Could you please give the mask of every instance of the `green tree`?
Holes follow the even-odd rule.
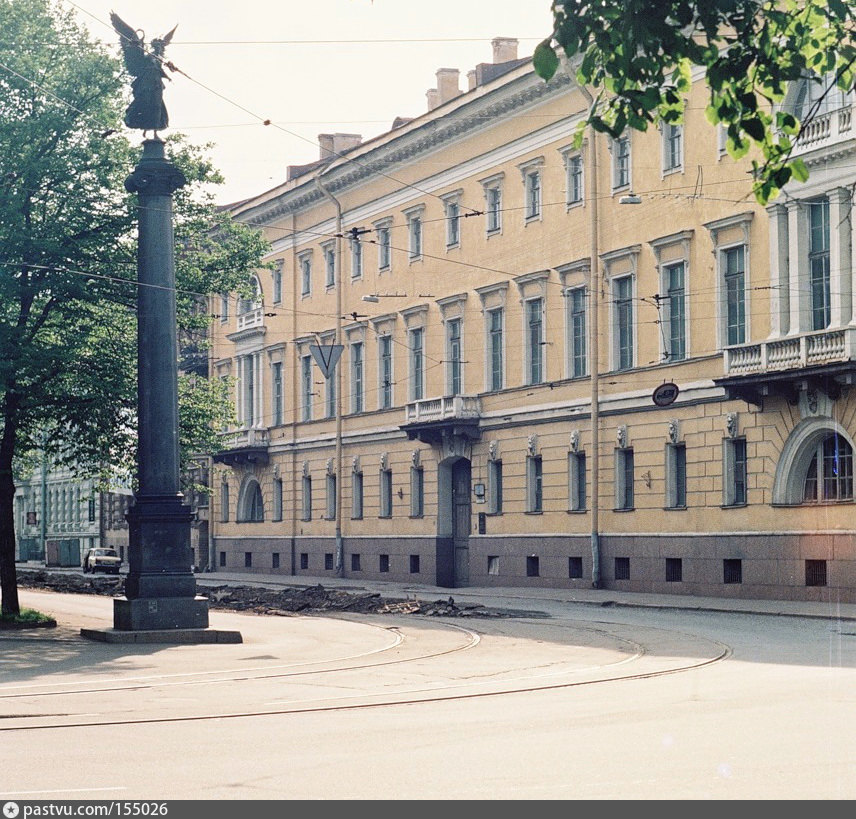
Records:
[[[105,465],[127,465],[135,463],[136,355],[136,288],[135,199],[124,190],[124,181],[138,159],[139,149],[130,143],[121,125],[127,95],[121,64],[51,0],[0,0],[0,263],[0,600],[3,614],[18,613],[13,506],[15,466],[43,445],[52,459],[94,472]],[[176,136],[168,141],[167,152],[189,181],[175,197],[177,302],[181,329],[198,333],[208,319],[196,309],[203,294],[246,289],[251,269],[258,267],[266,246],[261,236],[229,220],[227,213],[214,205],[211,185],[223,181],[200,149]],[[181,389],[182,432],[185,446],[212,447],[211,423],[222,416],[222,395],[197,374],[192,387]]]
[[[790,179],[806,180],[808,174],[802,161],[790,158],[796,139],[817,112],[823,92],[801,121],[780,107],[790,82],[809,77],[827,93],[834,85],[850,91],[854,79],[856,7],[851,0],[553,0],[554,31],[534,50],[534,70],[547,80],[559,69],[561,53],[567,57],[579,82],[596,90],[597,95],[585,123],[616,138],[628,128],[644,131],[653,123],[680,123],[693,68],[702,68],[709,88],[708,120],[727,128],[727,151],[737,159],[756,149],[752,160],[754,193],[759,202],[766,205]],[[836,83],[823,84],[831,74]]]

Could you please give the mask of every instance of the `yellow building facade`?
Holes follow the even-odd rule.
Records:
[[[852,392],[854,333],[851,192],[856,177],[850,96],[837,98],[797,147],[810,166],[811,179],[763,209],[751,194],[748,165],[727,157],[720,133],[705,120],[706,88],[698,81],[688,97],[684,124],[613,139],[589,132],[580,149],[573,138],[589,100],[565,73],[545,84],[516,53],[516,40],[497,39],[492,63],[478,65],[462,91],[458,70],[439,69],[426,112],[367,142],[352,134],[322,135],[319,162],[290,169],[286,183],[231,208],[235,218],[262,230],[270,243],[270,269],[260,270],[254,299],[225,294],[213,301],[212,376],[231,379],[238,421],[213,463],[210,528],[214,569],[397,580],[450,587],[472,585],[588,587],[729,596],[856,601],[852,461],[856,400]],[[798,109],[806,92],[795,88],[786,104]]]

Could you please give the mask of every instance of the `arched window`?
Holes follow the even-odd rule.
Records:
[[[260,522],[264,521],[264,509],[262,493],[259,483],[254,479],[247,482],[242,491],[242,495],[239,505],[239,514],[238,518],[239,522]]]
[[[808,466],[804,483],[803,502],[818,502],[842,500],[851,500],[853,496],[853,475],[852,450],[849,444],[837,434],[833,433],[817,443]]]
[[[802,123],[808,115],[821,116],[844,107],[846,100],[845,92],[836,86],[834,74],[829,74],[822,78],[814,74],[799,81],[795,90],[790,110]]]
[[[252,282],[253,294],[248,297],[239,297],[237,304],[237,315],[243,315],[252,311],[258,309],[262,306],[262,295],[260,283],[257,277],[254,277]]]

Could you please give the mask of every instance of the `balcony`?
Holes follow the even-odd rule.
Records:
[[[480,438],[479,424],[481,415],[480,399],[476,396],[457,395],[431,399],[425,399],[409,403],[405,408],[405,422],[401,426],[411,440],[417,439],[425,443],[438,444],[448,437],[462,438],[471,441]]]
[[[237,332],[238,332],[263,326],[263,311],[261,306],[237,314]]]
[[[806,126],[796,143],[791,157],[802,157],[812,152],[841,143],[850,139],[856,138],[853,128],[853,104],[842,108],[818,115]]]
[[[223,449],[212,457],[214,462],[227,464],[231,466],[240,465],[257,464],[266,465],[269,459],[268,454],[269,435],[267,429],[257,428],[249,428],[241,430],[233,431],[223,434]]]
[[[759,405],[764,395],[777,394],[793,399],[799,389],[809,386],[821,389],[833,398],[839,393],[842,384],[850,384],[856,371],[856,328],[849,327],[832,330],[815,331],[797,336],[725,348],[723,353],[725,377],[714,382],[726,388],[731,396]]]

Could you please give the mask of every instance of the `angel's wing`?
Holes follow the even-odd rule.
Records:
[[[132,75],[137,76],[145,64],[145,54],[143,38],[129,25],[122,20],[115,12],[111,12],[110,17],[114,29],[121,37],[120,43],[122,48],[126,68]]]
[[[172,30],[167,33],[167,34],[160,38],[160,42],[164,45],[162,46],[165,47],[170,43],[173,36],[177,28],[177,24]]]

